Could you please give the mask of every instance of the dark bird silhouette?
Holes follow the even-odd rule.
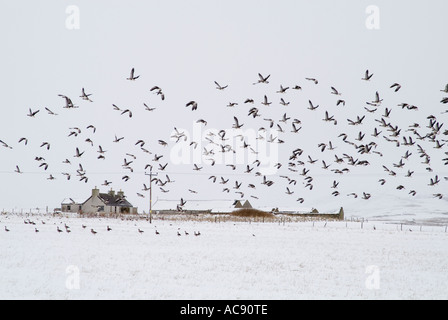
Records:
[[[267,97],[268,96],[264,95],[264,99],[262,103],[263,105],[268,106],[272,104],[272,102],[269,102]]]
[[[269,83],[268,80],[270,77],[270,75],[269,75],[266,77],[265,77],[259,73],[258,72],[259,80],[256,82],[252,84],[254,85],[259,83],[263,83],[267,84]]]
[[[53,112],[53,111],[46,107],[45,108],[45,109],[48,113],[50,115],[59,115]]]
[[[307,101],[309,102],[309,106],[308,109],[310,110],[314,110],[318,108],[319,106],[320,105],[314,106],[311,100]]]
[[[314,84],[318,85],[316,84],[318,84],[318,80],[314,78],[305,78],[306,80],[314,82]]]
[[[223,86],[222,86],[216,81],[213,82],[216,84],[216,87],[217,85],[216,89],[221,90],[221,91],[227,88],[228,86],[229,85]]]
[[[135,69],[133,68],[132,68],[130,73],[130,77],[128,78],[127,79],[127,80],[134,81],[140,77],[140,74],[139,76],[135,76],[134,73],[135,73]]]
[[[76,108],[80,108],[77,106],[75,106],[70,98],[64,95],[59,94],[58,96],[59,96],[65,99],[66,104],[63,108],[71,109]]]
[[[82,88],[82,93],[80,97],[84,100],[88,101],[93,102],[89,97],[93,94],[86,94],[85,90],[86,89]]]
[[[123,114],[128,113],[129,118],[132,118],[133,115],[131,110],[127,109],[123,111],[122,111],[121,115],[125,115]]]
[[[369,70],[366,70],[364,77],[363,76],[362,80],[369,81],[370,81],[371,77],[372,79],[373,74],[371,74],[370,75]]]
[[[286,93],[286,92],[289,88],[290,87],[286,87],[286,88],[281,85],[280,86],[280,90],[276,92],[279,93]]]
[[[391,86],[389,87],[393,89],[394,89],[395,92],[397,92],[401,89],[401,85],[397,83],[395,83]]]
[[[30,107],[29,112],[27,115],[28,117],[32,117],[34,118],[37,114],[38,112],[39,114],[40,110],[32,111]]]
[[[332,87],[331,86],[332,91],[331,94],[337,95],[341,95],[341,94],[336,88]]]
[[[191,101],[187,103],[186,106],[186,107],[190,107],[190,106],[192,107],[192,111],[197,110],[198,106],[198,103],[195,101]]]

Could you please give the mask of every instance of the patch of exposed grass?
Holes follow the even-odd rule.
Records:
[[[232,212],[231,215],[240,217],[244,217],[265,218],[274,218],[274,215],[271,213],[259,210],[253,209],[249,209],[243,208],[245,209],[240,209]]]

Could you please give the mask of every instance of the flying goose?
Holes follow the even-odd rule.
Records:
[[[1,140],[0,139],[0,143],[1,143],[3,147],[10,149],[14,149],[10,146],[5,142]]]
[[[88,101],[93,102],[89,97],[90,96],[93,94],[87,94],[86,95],[85,90],[86,89],[82,88],[82,93],[80,97],[84,100]]]
[[[284,88],[281,84],[280,86],[280,90],[276,92],[279,93],[284,93],[290,88],[288,87]]]
[[[195,101],[191,101],[187,103],[186,106],[187,107],[191,106],[192,107],[192,111],[197,110],[198,106],[198,103]]]
[[[84,150],[83,152],[80,152],[78,146],[76,149],[76,154],[73,156],[79,158],[84,154]]]
[[[311,110],[316,110],[319,106],[320,105],[314,106],[311,100],[307,101],[309,102],[309,106],[308,109]]]
[[[221,90],[221,91],[227,88],[228,86],[229,85],[223,86],[222,86],[216,81],[213,82],[216,84],[216,87],[217,85],[216,89]]]
[[[314,82],[314,84],[318,85],[316,84],[318,84],[318,80],[314,78],[305,78],[306,80]]]
[[[243,124],[239,124],[239,122],[238,118],[234,116],[234,123],[232,127],[232,128],[236,129],[240,129],[240,128],[245,125]]]
[[[148,111],[153,111],[157,108],[151,108],[145,103],[143,103],[145,107],[145,110]]]
[[[161,100],[163,101],[165,100],[165,96],[164,93],[163,93],[161,88],[157,86],[153,86],[150,90],[151,92],[153,91],[157,91],[155,92],[156,94],[161,96]]]
[[[49,150],[50,148],[50,143],[46,142],[44,142],[39,146],[41,147],[45,147],[46,145],[46,149]]]
[[[263,83],[267,84],[269,83],[268,80],[270,77],[270,75],[269,75],[266,77],[265,77],[259,73],[258,72],[259,80],[256,82],[252,84],[255,85],[259,83]]]
[[[75,108],[80,108],[77,106],[75,106],[70,98],[64,95],[60,94],[57,95],[65,99],[66,103],[66,105],[62,108],[68,108],[66,109]]]
[[[40,110],[32,111],[30,107],[29,109],[29,113],[27,115],[28,117],[32,117],[34,118],[37,114],[38,112],[39,114]]]
[[[436,175],[434,179],[432,178],[430,179],[430,183],[427,185],[432,186],[433,186],[437,185],[440,181],[438,177],[438,175]]]
[[[375,106],[379,106],[383,100],[384,99],[380,99],[380,97],[378,91],[376,91],[375,96],[375,100],[370,102],[371,103],[367,102],[367,104]]]
[[[264,95],[264,99],[262,103],[263,105],[268,106],[271,104],[272,104],[272,102],[268,102],[268,99],[266,95]]]
[[[340,96],[341,94],[336,88],[332,87],[331,86],[332,91],[331,94],[338,95]]]
[[[341,99],[339,99],[336,104],[336,106],[339,106],[341,103],[344,107],[346,102],[344,101],[346,100]]]
[[[194,166],[193,170],[198,171],[199,171],[204,167],[198,167],[197,163],[196,165],[195,163]]]
[[[289,102],[285,102],[283,98],[280,99],[280,104],[284,106],[287,106],[291,103]]]
[[[53,111],[46,107],[45,106],[45,110],[49,113],[47,114],[54,115],[59,115],[53,112]]]
[[[370,81],[371,77],[372,79],[373,74],[369,74],[369,70],[366,70],[365,73],[364,79],[363,77],[361,80]]]
[[[389,87],[393,89],[394,88],[396,89],[393,91],[397,92],[401,89],[401,85],[397,83],[395,83]]]
[[[132,118],[133,115],[131,110],[127,109],[123,111],[122,111],[121,115],[126,114],[124,113],[128,113],[129,118]]]
[[[127,79],[127,80],[134,81],[140,77],[140,75],[138,76],[134,76],[134,72],[135,72],[134,68],[132,68],[130,73],[130,77],[128,78]]]

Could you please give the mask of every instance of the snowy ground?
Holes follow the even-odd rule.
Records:
[[[448,299],[448,234],[443,226],[410,226],[378,221],[361,222],[347,221],[275,223],[233,222],[217,223],[211,222],[155,220],[151,226],[146,220],[126,221],[118,219],[6,215],[0,215],[0,299],[397,299]],[[94,235],[90,232],[91,227],[98,232]],[[23,223],[28,219],[36,225]],[[69,226],[70,233],[66,232],[65,224]],[[192,235],[200,230],[201,236]],[[57,232],[58,226],[63,232]],[[106,231],[108,225],[112,230]]]

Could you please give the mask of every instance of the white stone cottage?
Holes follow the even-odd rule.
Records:
[[[123,191],[116,192],[112,189],[107,193],[100,193],[100,190],[95,187],[92,191],[91,196],[85,201],[81,203],[81,202],[71,199],[65,199],[61,205],[62,212],[72,212],[82,214],[92,214],[96,213],[115,214],[138,214],[138,209],[131,204],[126,198]]]

